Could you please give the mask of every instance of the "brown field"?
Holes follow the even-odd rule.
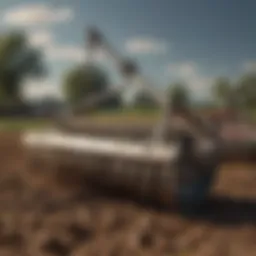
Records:
[[[79,179],[73,174],[71,178],[53,181],[47,175],[39,181],[33,179],[26,173],[23,151],[18,142],[18,133],[1,133],[0,140],[1,173],[0,178],[0,255],[31,256],[60,256],[73,255],[104,256],[141,255],[178,256],[182,255],[222,256],[251,256],[256,255],[256,171],[256,166],[237,165],[227,166],[221,170],[218,181],[212,192],[213,196],[206,204],[204,210],[195,216],[182,216],[173,210],[168,211],[154,207],[138,205],[134,201],[122,198],[108,198],[102,195],[94,193],[79,184]]]

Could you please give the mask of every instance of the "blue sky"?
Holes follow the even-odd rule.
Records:
[[[106,35],[114,46],[123,54],[135,58],[142,67],[144,73],[154,80],[157,85],[164,86],[176,80],[184,80],[197,97],[204,97],[209,95],[209,89],[214,79],[219,76],[228,76],[235,79],[245,72],[256,70],[256,34],[255,30],[256,24],[255,12],[256,8],[256,2],[252,0],[162,0],[155,1],[143,0],[59,0],[32,1],[2,0],[0,4],[1,20],[1,30],[16,28],[24,29],[28,34],[32,44],[43,49],[48,66],[51,71],[48,77],[43,81],[27,81],[26,94],[34,97],[49,94],[58,94],[62,75],[69,68],[87,59],[84,47],[84,29],[90,25],[97,25]],[[98,59],[104,64],[107,60],[102,56]]]

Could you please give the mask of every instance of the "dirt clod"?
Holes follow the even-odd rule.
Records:
[[[74,173],[71,180],[65,171],[66,180],[65,184],[51,179],[51,174],[43,173],[43,179],[39,180],[40,172],[36,172],[37,179],[32,179],[33,171],[27,172],[24,152],[19,143],[19,134],[0,134],[0,255],[21,256],[25,255],[42,256],[72,256],[97,255],[102,256],[149,255],[160,256],[178,255],[201,256],[209,255],[213,256],[228,255],[234,256],[247,255],[256,255],[256,197],[255,174],[256,166],[235,165],[227,166],[220,171],[215,185],[212,189],[212,196],[204,206],[200,213],[193,216],[182,216],[174,210],[168,211],[153,205],[144,206],[119,196],[118,200],[103,193],[96,193],[87,187]]]
[[[68,230],[72,236],[72,237],[75,241],[82,242],[86,242],[91,239],[93,238],[93,231],[88,228],[82,227],[78,225],[72,224],[71,224],[68,229]]]
[[[64,256],[69,255],[70,251],[70,248],[61,242],[56,239],[50,239],[42,246],[42,250],[48,252],[55,254],[53,255]]]

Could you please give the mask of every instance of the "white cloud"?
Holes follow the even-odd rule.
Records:
[[[184,82],[197,98],[198,95],[199,97],[204,96],[210,96],[210,91],[213,81],[213,79],[202,74],[199,69],[198,65],[194,62],[186,61],[188,62],[169,64],[167,68],[168,73],[172,76],[174,80],[176,80]]]
[[[48,30],[35,30],[28,33],[28,43],[35,47],[41,47],[48,61],[72,61],[79,62],[84,60],[85,58],[85,51],[84,49],[80,47],[75,45],[71,45],[59,44],[55,39],[53,34]]]
[[[243,67],[244,71],[249,72],[256,72],[256,61],[246,61],[243,65]]]
[[[86,59],[86,55],[84,49],[79,47],[80,46],[66,45],[59,45],[55,44],[57,45],[52,45],[46,48],[45,49],[45,54],[48,60],[53,61],[67,61],[78,62],[82,62]]]
[[[129,53],[150,54],[161,54],[166,52],[167,50],[167,46],[165,42],[156,39],[146,38],[134,38],[129,40],[125,43],[125,47],[126,49]]]
[[[33,30],[35,31],[30,31],[28,34],[28,43],[35,47],[40,47],[44,52],[44,54],[47,60],[52,61],[78,62],[86,62],[88,59],[88,53],[85,48],[81,47],[78,45],[67,45],[58,43],[55,39],[53,34],[48,30]],[[98,52],[94,54],[95,61],[101,62],[105,60],[106,60],[106,56],[103,51],[98,51]]]
[[[53,97],[60,99],[64,98],[63,97],[61,87],[57,84],[52,81],[47,79],[42,79],[44,80],[29,80],[25,81],[25,82],[21,88],[21,94],[25,99],[30,100],[34,100],[41,99],[48,96]]]
[[[54,41],[53,34],[46,30],[36,30],[31,32],[28,35],[28,40],[29,44],[30,44],[35,47],[48,47],[52,45]]]
[[[73,11],[69,7],[55,8],[49,5],[45,4],[32,4],[30,5],[22,5],[18,7],[15,7],[5,11],[2,15],[2,19],[3,23],[10,25],[19,26],[24,26],[45,25],[55,23],[67,22],[71,20],[74,15]]]
[[[83,63],[88,61],[89,59],[89,54],[86,50],[85,48],[79,46],[73,45],[69,45],[53,44],[45,48],[45,54],[48,60],[53,61],[63,61]],[[93,55],[93,57],[96,62],[103,62],[106,60],[106,56],[103,52],[99,52]]]
[[[63,61],[80,62],[85,60],[85,51],[84,49],[80,47],[75,45],[71,45],[59,44],[59,43],[55,41],[54,35],[48,30],[35,30],[28,33],[28,43],[35,47],[41,47],[48,61]]]

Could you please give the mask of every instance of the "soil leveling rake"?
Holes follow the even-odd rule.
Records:
[[[130,86],[111,89],[102,94],[86,99],[70,111],[60,115],[58,119],[58,128],[53,130],[25,132],[22,137],[23,144],[28,153],[29,161],[53,165],[59,169],[67,167],[78,168],[84,171],[84,174],[89,181],[109,187],[126,190],[142,198],[151,198],[167,205],[175,201],[185,206],[190,205],[197,206],[205,200],[209,192],[224,152],[226,150],[220,136],[206,123],[199,125],[190,118],[187,118],[189,125],[180,125],[178,119],[171,118],[170,104],[163,93],[162,95],[140,77],[138,69],[134,63],[122,60],[116,52],[109,46],[101,33],[95,29],[90,29],[88,36],[88,43],[89,53],[102,47],[116,63],[126,84],[130,84],[135,81],[136,86],[148,91],[156,99],[162,110],[161,120],[154,126],[147,125],[131,126],[126,125],[122,127],[112,123],[107,125],[84,124],[82,132],[77,132],[71,117],[77,109],[89,108],[114,95],[119,95],[120,91],[131,88]],[[201,128],[205,131],[204,136],[198,132]]]

